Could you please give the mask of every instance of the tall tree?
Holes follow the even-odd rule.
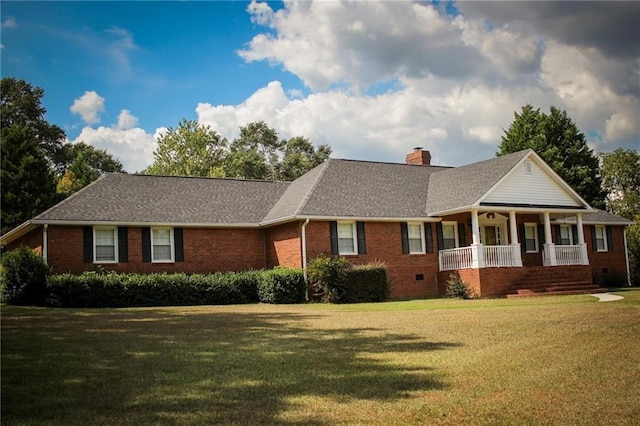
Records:
[[[30,134],[36,144],[44,153],[51,165],[59,164],[62,145],[66,138],[64,131],[59,127],[46,121],[44,117],[46,110],[40,102],[44,96],[44,90],[38,87],[34,87],[24,80],[20,80],[10,77],[4,77],[0,82],[0,127],[4,129],[13,126],[21,126],[31,130]]]
[[[543,113],[529,105],[524,105],[521,114],[515,113],[515,119],[503,136],[496,156],[504,155],[530,148],[534,150],[573,188],[592,206],[598,208],[605,208],[603,189],[598,156],[587,146],[585,135],[578,129],[566,112],[552,106],[548,115]]]
[[[319,145],[317,151],[308,139],[304,137],[293,137],[287,141],[284,150],[284,155],[278,167],[278,178],[287,181],[294,180],[301,176],[308,171],[322,163],[328,159],[332,151],[328,145]]]
[[[158,147],[154,152],[154,163],[143,173],[158,175],[174,175],[208,177],[223,175],[222,167],[227,141],[208,126],[200,125],[197,121],[182,119],[176,129],[170,127],[167,132],[157,140]]]
[[[640,152],[633,150],[625,150],[620,148],[610,153],[601,153],[603,186],[607,194],[606,202],[608,211],[636,222],[627,229],[627,246],[629,255],[630,271],[635,284],[640,286],[640,156]]]
[[[61,151],[59,167],[62,171],[57,182],[57,201],[67,197],[76,192],[106,173],[113,172],[124,172],[122,164],[109,153],[105,150],[98,149],[83,142],[72,143],[63,144]]]
[[[37,145],[35,131],[23,124],[13,124],[1,129],[0,146],[1,156],[0,187],[2,207],[1,212],[1,230],[3,234],[47,209],[53,204],[55,191],[55,180],[48,162],[41,148]]]
[[[640,152],[633,150],[626,150],[619,148],[612,152],[601,154],[603,187],[607,194],[606,199],[607,209],[613,213],[631,220],[640,214]]]
[[[229,155],[230,157],[229,164],[237,164],[244,158],[253,162],[251,170],[258,171],[266,167],[266,174],[255,174],[252,176],[245,176],[239,175],[233,177],[238,177],[262,179],[277,180],[277,169],[280,158],[280,152],[286,142],[280,140],[277,131],[271,128],[263,121],[257,121],[240,128],[240,136],[232,142]],[[235,173],[235,167],[230,173]]]

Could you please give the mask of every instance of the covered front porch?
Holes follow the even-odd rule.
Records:
[[[497,268],[523,268],[523,253],[529,257],[534,256],[541,257],[541,265],[545,267],[556,266],[589,265],[582,220],[583,212],[562,213],[563,218],[574,214],[576,224],[574,228],[559,228],[555,243],[552,233],[552,214],[559,215],[557,211],[544,211],[538,214],[542,219],[542,227],[538,227],[539,220],[534,223],[517,222],[517,214],[531,214],[530,210],[519,212],[515,209],[504,212],[489,211],[481,212],[474,208],[470,213],[471,244],[458,246],[439,250],[439,271],[448,271],[468,269]],[[457,233],[455,241],[459,242],[466,227],[463,226]]]

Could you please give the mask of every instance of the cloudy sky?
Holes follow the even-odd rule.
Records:
[[[182,118],[200,120],[230,140],[238,136],[238,127],[257,120],[265,121],[283,137],[306,136],[315,144],[331,144],[336,158],[399,162],[416,145],[431,150],[434,164],[459,165],[492,157],[515,112],[528,102],[546,113],[551,105],[567,110],[596,152],[608,152],[620,147],[640,150],[640,2],[468,2],[331,1],[240,2],[1,2],[1,76],[23,79],[45,90],[46,119],[64,129],[70,142],[83,141],[113,153],[131,173],[151,164],[157,136],[167,127],[176,127]]]

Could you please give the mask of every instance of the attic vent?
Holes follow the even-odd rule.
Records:
[[[532,164],[530,161],[526,161],[524,164],[525,175],[526,174],[530,175],[533,173],[532,168]]]

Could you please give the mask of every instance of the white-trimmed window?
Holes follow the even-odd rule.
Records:
[[[458,241],[457,222],[442,222],[442,239],[443,245],[442,249],[452,249],[458,247]]]
[[[595,225],[595,236],[596,250],[599,252],[606,252],[608,249],[607,244],[606,227],[602,225]]]
[[[559,225],[559,232],[557,244],[560,245],[573,245],[573,234],[572,230],[571,225]]]
[[[339,255],[353,255],[357,254],[357,243],[356,222],[337,222],[338,244]]]
[[[525,252],[530,253],[534,253],[539,251],[538,235],[537,228],[537,224],[533,223],[525,223],[524,226],[525,234],[524,236]]]
[[[408,222],[407,224],[407,228],[409,251],[410,254],[424,254],[425,252],[424,231],[422,223],[412,223]]]
[[[151,228],[152,262],[175,262],[174,246],[173,239],[174,241],[173,228]]]
[[[117,249],[118,245],[117,232],[117,227],[93,227],[94,239],[94,263],[118,263]]]

